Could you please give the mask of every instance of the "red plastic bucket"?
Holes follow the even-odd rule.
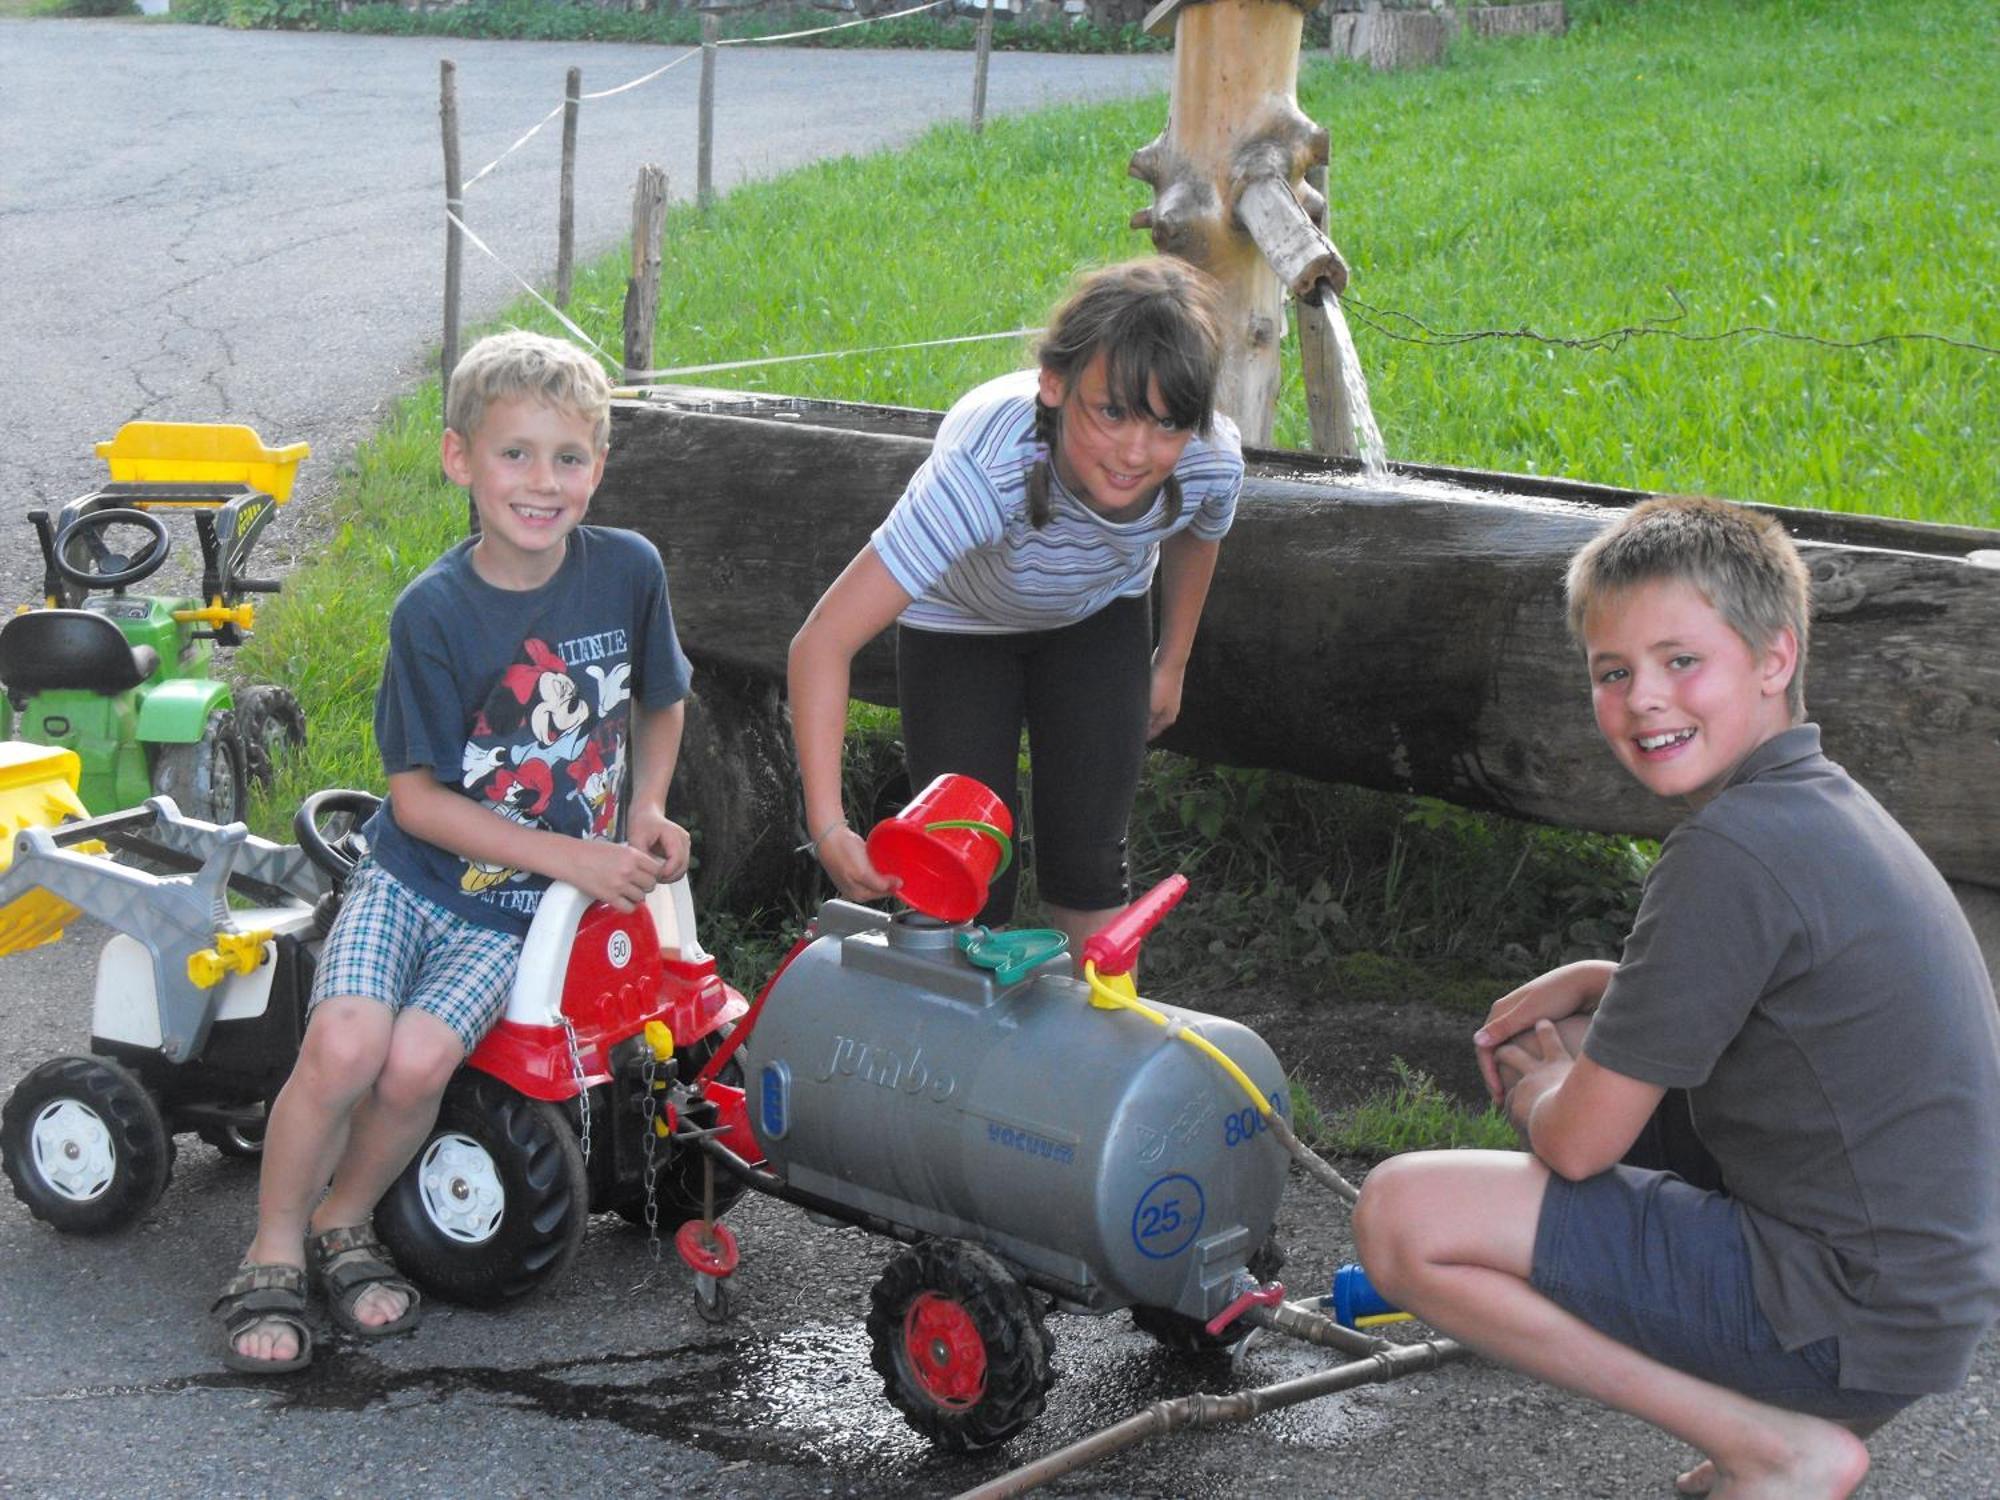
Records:
[[[990,881],[1006,868],[1012,857],[1012,819],[1002,798],[972,777],[947,773],[936,778],[898,814],[877,824],[866,841],[870,860],[880,872],[900,877],[899,898],[919,911],[947,922],[969,921],[985,904]]]

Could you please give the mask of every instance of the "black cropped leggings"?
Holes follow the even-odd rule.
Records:
[[[1121,907],[1129,898],[1125,838],[1142,762],[1149,709],[1152,641],[1149,598],[1122,598],[1074,625],[1044,631],[983,635],[898,628],[898,687],[906,754],[913,792],[947,771],[972,776],[1001,795],[1021,832],[1021,798],[1017,773],[1021,728],[1028,730],[1033,783],[1032,856],[1044,902],[1085,911]],[[1017,870],[1012,866],[994,884],[978,920],[995,926],[1012,918]]]

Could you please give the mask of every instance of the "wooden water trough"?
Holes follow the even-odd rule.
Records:
[[[1403,465],[1390,485],[1365,482],[1353,461],[1254,449],[1235,528],[1226,541],[1186,681],[1183,717],[1164,743],[1199,758],[1408,793],[1575,828],[1660,835],[1676,815],[1628,780],[1595,735],[1580,658],[1565,631],[1561,576],[1569,555],[1642,493],[1568,481]],[[665,553],[681,637],[694,659],[739,680],[781,682],[789,639],[823,589],[864,542],[928,452],[938,412],[665,386],[615,406],[612,451],[592,519],[645,532]],[[2000,889],[2000,565],[2000,532],[1775,507],[1812,568],[1815,608],[1806,699],[1832,755],[1885,802],[1953,881]],[[887,635],[856,660],[854,694],[876,704],[894,702],[893,659]]]

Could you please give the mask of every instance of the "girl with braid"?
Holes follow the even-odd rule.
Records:
[[[852,656],[885,627],[897,623],[898,692],[910,779],[917,788],[946,771],[972,776],[1002,795],[1020,827],[1017,767],[1022,727],[1029,733],[1034,792],[1033,853],[1047,917],[1079,946],[1129,901],[1125,838],[1145,744],[1178,718],[1186,662],[1244,474],[1237,429],[1213,407],[1221,350],[1216,286],[1188,264],[1162,256],[1115,265],[1084,275],[1053,315],[1038,350],[1038,368],[997,378],[964,395],[945,416],[931,453],[881,526],[817,603],[790,646],[789,689],[812,849],[845,897],[879,900],[897,884],[874,867],[841,802],[841,764]],[[981,922],[1004,923],[1013,914],[1013,867],[995,882]],[[1160,604],[1157,638],[1148,595],[1158,571]]]

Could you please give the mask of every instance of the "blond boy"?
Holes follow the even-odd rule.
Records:
[[[637,534],[582,525],[607,458],[610,389],[600,368],[570,344],[515,331],[480,340],[453,371],[441,455],[446,476],[469,491],[480,527],[405,589],[395,608],[374,723],[390,794],[366,829],[369,852],[351,877],[319,963],[301,1056],[272,1109],[263,1156],[256,1237],[218,1303],[230,1367],[273,1374],[309,1363],[308,1276],[343,1329],[363,1338],[412,1329],[421,1301],[370,1228],[375,1207],[429,1133],[448,1079],[500,1016],[539,897],[554,877],[627,911],[687,867],[688,837],[663,811],[681,736],[689,667],[676,641],[660,554]]]
[[[1598,726],[1615,757],[1646,787],[1691,809],[1664,844],[1620,963],[1568,964],[1504,996],[1474,1039],[1488,1083],[1528,1142],[1530,1153],[1421,1153],[1388,1161],[1370,1176],[1355,1215],[1361,1257],[1384,1294],[1493,1358],[1643,1418],[1694,1445],[1705,1459],[1678,1480],[1683,1493],[1801,1497],[1847,1496],[1869,1466],[1863,1436],[1921,1394],[1959,1385],[2000,1301],[2000,1045],[1991,986],[1975,942],[1939,874],[1881,806],[1825,757],[1803,707],[1809,583],[1796,549],[1774,520],[1719,501],[1675,497],[1643,503],[1576,555],[1568,576],[1571,628],[1584,647]],[[1694,1137],[1642,1168],[1627,1158],[1691,1121]]]

